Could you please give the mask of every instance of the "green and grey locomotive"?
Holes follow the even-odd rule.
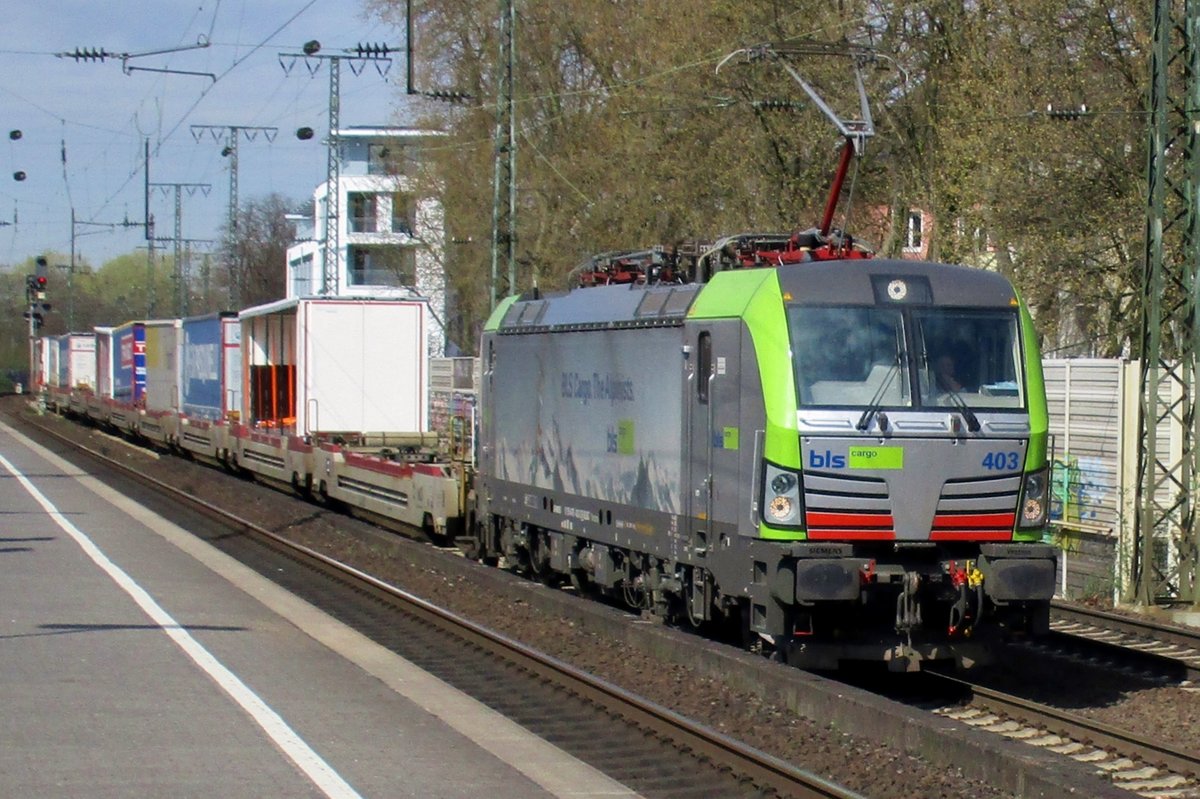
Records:
[[[1042,542],[1048,510],[1047,414],[1039,351],[1028,311],[1007,280],[994,272],[928,262],[797,257],[794,237],[777,258],[743,238],[734,241],[742,252],[758,248],[754,268],[637,272],[642,278],[557,295],[510,298],[499,305],[484,330],[475,518],[466,541],[475,555],[618,598],[654,617],[738,631],[754,646],[788,662],[822,669],[846,660],[886,661],[893,670],[919,668],[926,661],[985,662],[1006,636],[1044,632],[1055,582],[1055,550]]]

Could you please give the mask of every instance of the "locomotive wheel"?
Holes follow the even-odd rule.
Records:
[[[550,545],[549,538],[543,531],[532,530],[529,537],[529,552],[528,552],[530,571],[543,584],[552,585],[557,582],[556,574],[550,566]]]

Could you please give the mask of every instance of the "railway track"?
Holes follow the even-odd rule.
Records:
[[[1121,653],[1132,651],[1162,666],[1176,678],[1200,685],[1200,630],[1160,623],[1148,618],[1137,618],[1086,607],[1055,602],[1052,609],[1051,630],[1059,636],[1085,640],[1101,648],[1114,649]]]
[[[1074,714],[985,687],[952,676],[929,674],[930,679],[944,683],[945,690],[969,691],[969,701],[934,709],[935,713],[962,723],[1068,757],[1108,775],[1114,785],[1141,796],[1157,799],[1190,799],[1200,796],[1200,754],[1186,751]]]
[[[201,534],[210,542],[363,633],[646,797],[784,797],[861,799],[861,795],[751,747],[439,607],[203,501],[42,426],[22,422],[139,486],[216,522],[217,529]]]

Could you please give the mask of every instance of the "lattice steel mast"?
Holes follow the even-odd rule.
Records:
[[[516,280],[516,143],[514,102],[515,44],[515,0],[500,0],[499,54],[497,68],[496,121],[494,139],[495,156],[491,287],[490,308],[495,308],[498,297],[498,282],[502,271],[507,276],[504,297],[515,292]]]
[[[1137,515],[1133,551],[1128,553],[1131,571],[1125,598],[1143,604],[1165,601],[1200,602],[1197,581],[1197,562],[1200,543],[1195,500],[1198,445],[1195,381],[1200,330],[1196,321],[1200,241],[1200,131],[1200,40],[1200,4],[1187,0],[1155,0],[1149,101],[1148,202],[1142,301],[1139,467],[1140,471],[1136,500]],[[1162,423],[1180,430],[1178,440],[1162,440]]]
[[[321,295],[336,295],[339,290],[341,268],[340,235],[340,159],[338,135],[340,128],[340,65],[345,59],[354,75],[359,75],[368,63],[373,63],[380,76],[386,78],[392,62],[390,55],[396,48],[387,44],[359,44],[354,48],[343,49],[340,54],[322,54],[319,41],[311,40],[302,47],[303,58],[310,73],[314,76],[322,60],[329,63],[329,87],[328,110],[329,137],[327,141],[326,210],[324,225],[324,236]],[[298,57],[294,54],[279,53],[280,63],[286,73],[290,73]]]
[[[211,184],[205,183],[171,182],[151,182],[147,186],[165,191],[174,189],[174,261],[175,299],[175,312],[178,317],[187,316],[189,301],[188,291],[189,265],[184,255],[182,247],[185,241],[182,235],[182,194],[185,190],[190,196],[198,191],[206,196],[211,189]]]
[[[223,135],[227,136],[222,155],[229,158],[230,168],[230,176],[228,210],[228,223],[229,239],[236,245],[226,252],[229,285],[229,305],[233,308],[239,308],[241,300],[240,295],[241,285],[244,278],[236,248],[238,237],[239,185],[239,138],[244,137],[252,143],[261,132],[269,143],[274,141],[278,131],[278,127],[193,124],[191,130],[194,139],[198,142],[204,133],[208,133],[214,141],[219,141],[219,136]]]

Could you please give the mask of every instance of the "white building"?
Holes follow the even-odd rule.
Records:
[[[418,196],[415,179],[422,147],[444,135],[439,132],[412,128],[374,127],[354,127],[336,130],[334,138],[340,159],[336,219],[337,252],[332,293],[338,296],[401,298],[416,294],[429,299],[435,322],[429,337],[429,356],[442,357],[445,348],[446,284],[444,269],[445,234],[443,209],[438,198]],[[326,180],[315,189],[313,219],[297,220],[297,242],[287,250],[288,271],[287,299],[323,295],[325,238],[329,186]]]

